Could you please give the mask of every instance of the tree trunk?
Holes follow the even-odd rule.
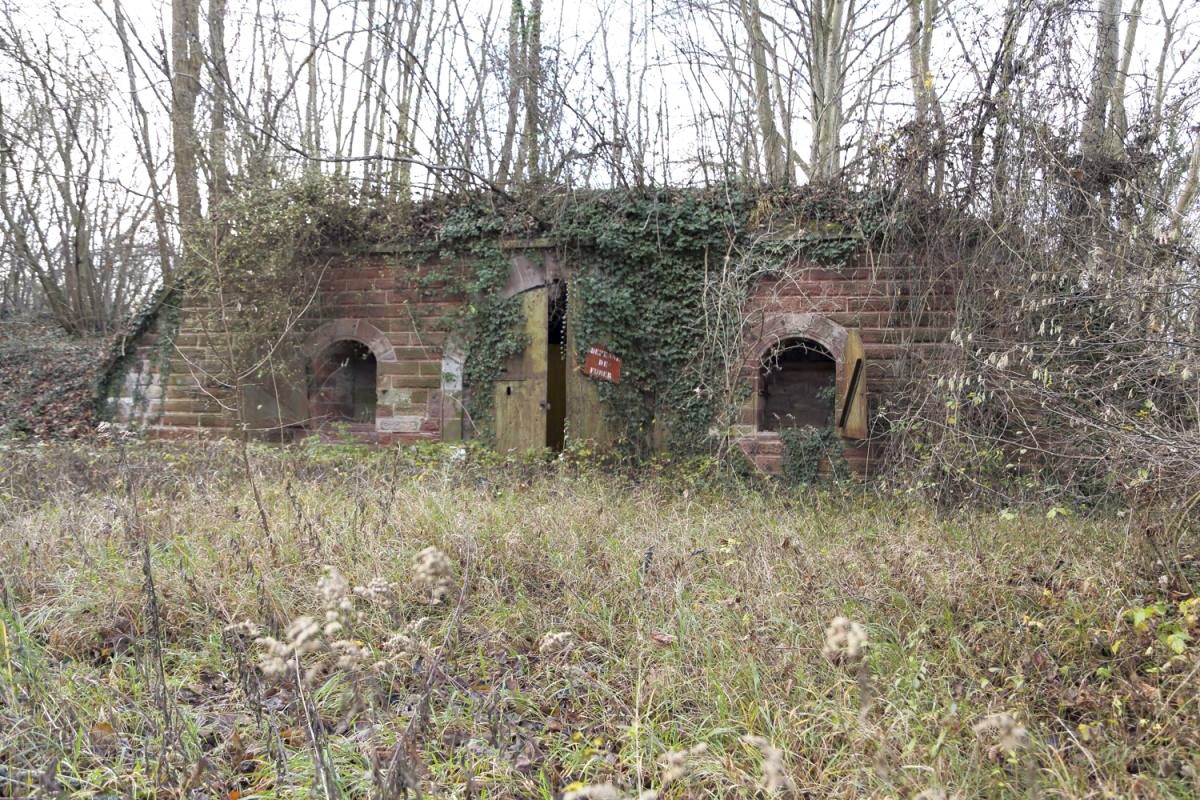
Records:
[[[1082,128],[1082,151],[1085,158],[1096,158],[1104,152],[1108,117],[1108,106],[1113,97],[1116,84],[1118,49],[1118,20],[1122,0],[1097,0],[1097,18],[1096,49],[1089,97]]]
[[[540,94],[542,77],[540,57],[542,0],[531,0],[530,8],[524,24],[523,48],[525,65],[524,74],[524,108],[525,114],[518,165],[523,168],[530,182],[539,178],[541,165],[540,136],[541,119]]]
[[[942,110],[935,89],[930,62],[934,24],[939,12],[939,0],[909,0],[910,21],[909,46],[916,123],[919,138],[933,149],[922,156],[919,175],[923,181],[927,166],[932,159],[933,170],[932,190],[935,195],[940,195],[944,181],[945,157],[942,151],[944,120]]]
[[[200,88],[199,73],[201,62],[201,52],[199,36],[199,0],[172,0],[172,69],[171,78],[172,104],[170,112],[175,163],[175,174],[182,255],[186,267],[192,260],[188,252],[198,244],[195,240],[202,217],[197,171],[198,139],[195,123],[195,110]]]
[[[749,54],[755,87],[755,112],[761,139],[767,182],[772,185],[782,185],[788,183],[788,159],[783,140],[775,123],[775,111],[772,100],[771,81],[767,64],[768,43],[762,29],[761,14],[758,0],[742,0],[740,7],[743,23],[747,33]]]
[[[524,20],[524,12],[522,0],[512,0],[509,30],[508,53],[508,64],[507,119],[500,152],[498,169],[496,175],[496,185],[502,188],[508,183],[513,170],[513,155],[519,112],[520,95],[523,83],[522,74],[522,51]]]
[[[830,180],[836,176],[840,168],[840,136],[842,120],[842,89],[845,64],[844,40],[845,0],[813,0],[808,5],[808,60],[813,71],[811,77],[813,127],[810,160],[810,177],[814,180]]]
[[[1129,16],[1124,42],[1120,68],[1115,78],[1112,99],[1112,135],[1116,143],[1123,143],[1128,126],[1125,104],[1125,94],[1126,82],[1131,63],[1144,0],[1134,0]]]
[[[224,36],[224,26],[227,0],[209,0],[209,41],[212,70],[212,106],[208,156],[212,180],[209,189],[209,208],[214,210],[231,189],[227,158],[227,144],[226,108],[228,101],[228,72]]]
[[[114,0],[113,21],[121,45],[128,83],[130,99],[137,119],[137,127],[135,131],[135,141],[149,184],[156,238],[155,243],[164,284],[169,282],[172,269],[172,252],[164,193],[164,188],[160,185],[157,165],[151,152],[151,139],[148,115],[139,97],[134,64],[134,55],[129,41],[124,12],[118,0]]]

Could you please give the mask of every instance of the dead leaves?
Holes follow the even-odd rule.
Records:
[[[96,722],[89,731],[89,740],[93,749],[98,755],[110,758],[116,755],[121,747],[121,741],[110,722],[102,720]]]
[[[662,631],[656,631],[651,634],[650,638],[657,644],[664,647],[669,647],[677,643],[677,638],[675,635]]]

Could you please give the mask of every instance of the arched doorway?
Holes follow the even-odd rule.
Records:
[[[787,428],[809,426],[821,429],[835,426],[837,364],[835,358],[825,346],[811,339],[795,337],[780,340],[765,353],[759,366],[759,409],[758,427],[759,431],[777,431]]]
[[[310,412],[316,422],[339,422],[374,425],[377,399],[377,364],[375,355],[364,343],[348,339],[333,342],[318,354],[312,362],[309,395]]]

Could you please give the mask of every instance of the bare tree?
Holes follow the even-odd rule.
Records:
[[[105,74],[92,71],[87,54],[71,55],[56,52],[47,44],[38,43],[16,19],[9,7],[0,15],[0,53],[9,81],[0,94],[14,88],[21,101],[14,106],[0,97],[0,205],[9,260],[9,284],[18,285],[23,274],[33,279],[37,294],[10,288],[9,297],[41,298],[64,330],[76,336],[108,330],[126,307],[144,293],[150,280],[142,246],[143,229],[147,219],[147,198],[120,179],[109,137],[113,124],[110,100],[114,89]]]
[[[909,0],[910,26],[908,45],[910,60],[916,123],[918,135],[933,140],[933,152],[920,160],[920,172],[924,175],[927,160],[933,162],[932,188],[935,195],[940,195],[944,184],[945,164],[943,136],[945,121],[935,85],[931,62],[933,34],[940,10],[939,0]]]

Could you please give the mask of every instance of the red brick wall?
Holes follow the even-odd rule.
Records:
[[[380,255],[342,257],[329,265],[311,310],[277,350],[279,363],[287,362],[287,369],[281,369],[248,401],[259,413],[251,414],[250,429],[259,435],[276,436],[279,420],[289,429],[304,423],[316,428],[317,421],[308,419],[303,365],[335,341],[349,338],[368,345],[376,357],[378,392],[375,425],[347,425],[357,438],[381,443],[442,438],[443,428],[460,419],[458,389],[443,391],[443,349],[447,335],[447,319],[463,302],[422,284],[422,277],[440,266],[430,263],[414,269],[407,257]],[[160,418],[147,420],[150,430],[169,437],[233,433],[237,419],[220,401],[232,406],[231,391],[210,379],[205,373],[222,374],[218,354],[223,345],[219,334],[204,331],[215,315],[199,298],[192,298],[181,311],[179,329],[167,366],[166,393]],[[269,408],[264,413],[255,400],[264,395]],[[273,403],[282,394],[278,409]]]
[[[825,330],[856,330],[864,344],[869,408],[876,423],[881,406],[894,399],[911,375],[927,372],[952,325],[957,276],[954,267],[931,267],[928,259],[915,255],[865,259],[841,269],[799,262],[757,287],[750,305],[750,329],[762,335],[761,343],[750,342],[743,375],[752,391],[742,412],[738,431],[742,447],[763,469],[778,470],[782,451],[778,434],[757,431],[757,379],[762,350],[769,344],[767,333],[797,315],[816,314]],[[299,328],[278,350],[281,361],[296,353],[300,369],[326,345],[343,337],[365,342],[376,356],[379,389],[376,424],[352,428],[357,437],[379,442],[456,438],[461,430],[461,386],[443,382],[447,321],[464,300],[430,288],[422,278],[446,266],[430,263],[415,270],[405,255],[376,254],[339,257],[326,271],[317,300]],[[150,429],[165,437],[233,433],[237,422],[219,400],[231,405],[230,391],[204,376],[217,359],[213,337],[203,331],[204,314],[195,298],[181,313],[178,333],[164,373],[141,375],[142,383],[163,385],[163,399],[142,417]],[[262,413],[251,425],[264,434],[273,419],[299,423],[308,414],[305,381],[292,381],[281,410]],[[867,472],[878,448],[874,439],[864,442],[846,440],[845,455],[856,471]]]
[[[774,323],[799,315],[815,314],[859,334],[865,349],[869,415],[874,436],[866,441],[845,440],[845,458],[858,473],[869,472],[878,453],[879,411],[882,405],[895,401],[911,376],[929,371],[953,324],[957,272],[954,266],[931,264],[917,255],[864,258],[842,269],[801,262],[793,265],[777,278],[759,283],[750,306],[751,331],[761,336],[762,344],[751,341],[743,375],[753,391],[742,411],[739,430],[743,449],[762,468],[775,472],[780,466],[782,448],[777,434],[758,431],[757,386],[762,351],[773,339]]]

